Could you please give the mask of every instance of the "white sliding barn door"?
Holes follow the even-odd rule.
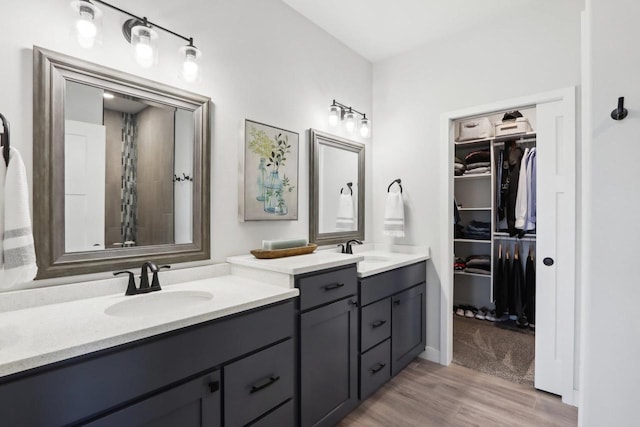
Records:
[[[575,278],[575,167],[573,133],[573,119],[565,117],[565,104],[561,101],[537,104],[537,230],[536,265],[536,291],[535,388],[563,396],[573,388],[573,339]]]

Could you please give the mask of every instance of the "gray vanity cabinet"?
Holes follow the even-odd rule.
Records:
[[[359,279],[360,311],[360,340],[359,344],[360,358],[360,399],[364,400],[388,380],[402,370],[412,360],[425,349],[426,341],[425,309],[426,303],[426,262],[421,262],[368,277]]]
[[[298,370],[300,403],[299,424],[304,427],[315,426],[333,426],[358,404],[357,382],[358,378],[358,319],[357,276],[355,264],[348,267],[323,271],[303,276],[296,276],[296,286],[300,288],[299,319],[300,355]]]
[[[6,377],[0,379],[0,425],[28,427],[73,425],[116,426],[238,426],[253,423],[264,426],[295,425],[294,414],[289,404],[294,400],[294,342],[295,314],[293,301],[286,301],[199,324]]]

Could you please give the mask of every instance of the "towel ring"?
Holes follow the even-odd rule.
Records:
[[[403,191],[403,188],[401,184],[401,179],[399,178],[397,179],[396,179],[389,184],[387,192],[390,192],[390,190],[394,183],[397,183],[400,189],[400,193],[404,192]]]
[[[353,183],[351,182],[349,182],[346,184],[350,192],[350,195],[353,195],[353,188],[352,190]],[[340,194],[343,194],[343,186],[340,190]]]
[[[10,151],[10,128],[9,123],[5,116],[0,113],[0,119],[2,122],[3,131],[0,135],[0,139],[3,150],[3,156],[7,167],[9,163]]]

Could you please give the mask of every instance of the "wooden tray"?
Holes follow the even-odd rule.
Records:
[[[318,245],[310,242],[307,246],[291,248],[274,250],[263,250],[259,249],[251,250],[251,254],[260,259],[271,259],[307,254],[314,252]]]

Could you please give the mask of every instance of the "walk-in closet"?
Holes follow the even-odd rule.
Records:
[[[573,291],[564,279],[575,273],[574,255],[566,243],[574,225],[574,194],[566,189],[574,174],[574,164],[567,160],[574,149],[575,136],[566,129],[572,120],[571,98],[570,94],[546,100],[547,94],[537,98],[544,101],[472,108],[450,114],[448,122],[449,200],[452,227],[449,236],[451,283],[448,312],[450,356],[451,362],[572,399],[573,381],[563,366],[573,367],[573,355],[562,340],[573,343]]]
[[[454,194],[454,362],[520,383],[533,385],[535,348],[535,304],[536,168],[536,122],[535,107],[460,120],[455,123]]]

